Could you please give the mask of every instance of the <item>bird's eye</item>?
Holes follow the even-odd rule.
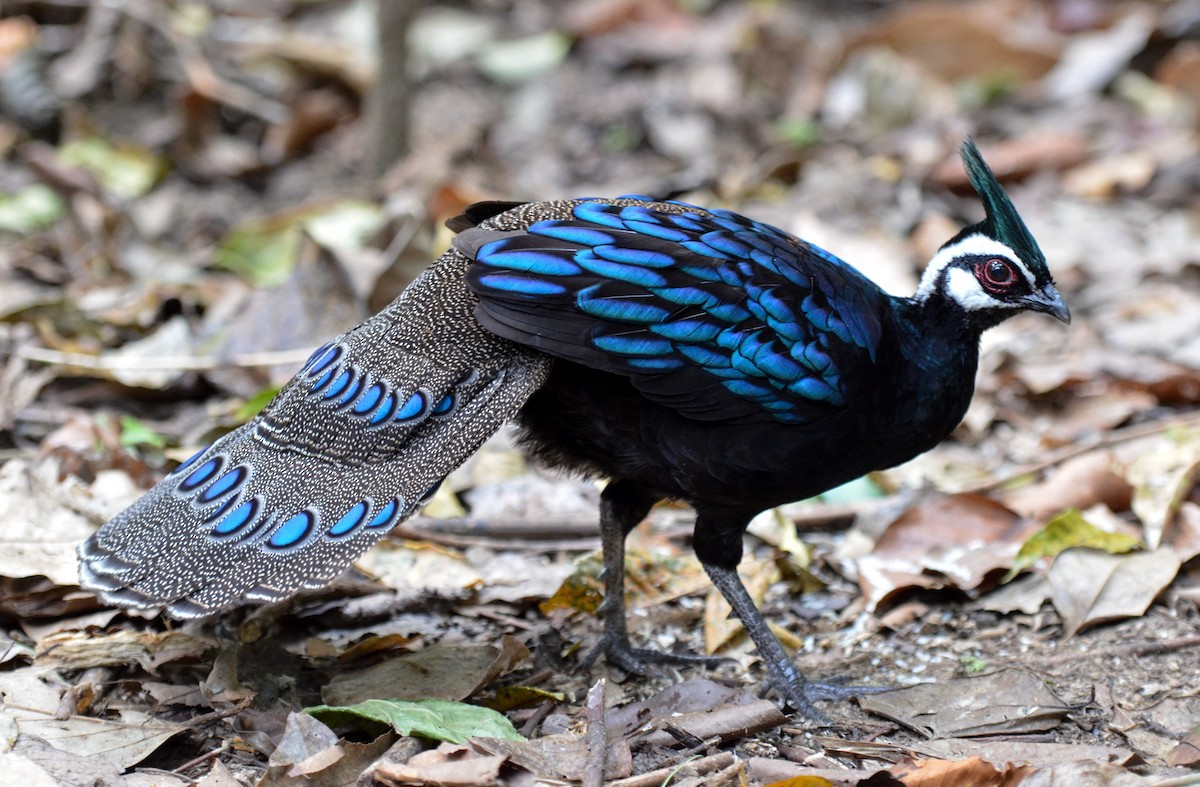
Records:
[[[996,292],[1008,290],[1017,280],[1017,272],[1011,262],[998,258],[991,258],[977,267],[977,277],[988,290]]]

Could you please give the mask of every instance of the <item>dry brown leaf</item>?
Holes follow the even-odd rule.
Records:
[[[1110,198],[1119,194],[1139,191],[1147,186],[1157,171],[1158,161],[1153,155],[1145,151],[1133,151],[1096,160],[1074,168],[1064,174],[1063,185],[1068,192],[1076,195],[1094,199]]]
[[[524,769],[539,779],[568,781],[577,780],[583,774],[591,754],[585,738],[568,734],[557,734],[521,741],[492,738],[473,739],[468,743],[473,749],[488,755],[504,755],[511,764]],[[628,743],[622,737],[611,741],[612,735],[606,751],[604,777],[606,781],[626,777],[632,773],[632,756]]]
[[[902,781],[905,787],[953,787],[957,785],[970,785],[974,787],[1016,787],[1034,770],[1027,766],[997,766],[976,756],[957,761],[933,760],[917,760],[913,763],[893,767],[889,771]]]
[[[1200,42],[1192,41],[1181,41],[1175,45],[1159,64],[1155,73],[1157,81],[1181,93],[1200,107]]]
[[[1024,81],[1036,79],[1047,73],[1057,61],[1063,40],[1049,30],[1032,30],[1023,25],[1015,11],[1019,4],[1005,0],[990,0],[973,3],[937,2],[915,2],[894,5],[891,13],[853,44],[852,48],[870,44],[882,44],[949,81],[975,76],[989,76],[1000,70]]]
[[[1180,507],[1178,514],[1166,532],[1163,539],[1163,545],[1171,549],[1182,562],[1186,562],[1200,554],[1200,506],[1190,501],[1184,501]]]
[[[422,752],[414,756],[405,763],[384,763],[375,768],[374,775],[377,780],[383,780],[387,783],[440,785],[444,787],[475,787],[479,785],[502,785],[507,782],[501,778],[502,768],[509,761],[506,756],[481,754],[468,745],[443,743],[436,749]]]
[[[655,725],[658,729],[645,735],[643,740],[651,745],[668,747],[675,744],[677,740],[674,736],[662,729],[662,722],[669,721],[671,725],[687,732],[701,740],[707,740],[716,737],[725,742],[739,740],[755,733],[776,728],[788,721],[773,701],[762,699],[744,703],[728,704],[705,710],[673,714],[667,717],[659,717],[660,723]]]
[[[396,657],[366,669],[337,675],[322,690],[322,700],[329,705],[351,705],[371,699],[419,700],[428,698],[462,701],[500,675],[509,672],[529,657],[529,650],[513,637],[502,637],[500,646],[436,644],[417,653]]]
[[[605,718],[605,725],[611,740],[617,737],[628,736],[651,719],[669,718],[677,714],[698,713],[725,706],[757,701],[753,692],[745,689],[737,689],[705,679],[691,679],[673,685],[644,700],[627,704],[607,710]]]
[[[1181,565],[1179,557],[1170,549],[1162,548],[1149,552],[1116,555],[1085,548],[1070,548],[1056,556],[1047,576],[1051,589],[1051,599],[1063,620],[1065,636],[1072,636],[1082,628],[1114,620],[1142,615],[1154,600],[1175,578]]]
[[[236,778],[231,772],[227,766],[218,759],[214,761],[212,766],[208,773],[195,783],[195,787],[242,787],[241,783]]]
[[[1053,729],[1069,709],[1036,675],[1019,669],[1005,669],[986,675],[918,685],[859,698],[859,703],[864,709],[900,723],[930,738],[967,737],[1038,732]]]
[[[395,737],[390,733],[385,733],[370,743],[357,743],[340,740],[327,726],[308,714],[293,712],[288,715],[282,738],[270,757],[266,771],[257,783],[257,787],[303,787],[322,784],[341,785],[354,782],[360,774],[386,752]]]
[[[1079,392],[1070,398],[1064,407],[1055,414],[1053,421],[1042,434],[1049,444],[1067,445],[1076,443],[1082,438],[1095,438],[1114,428],[1122,425],[1136,414],[1148,411],[1158,405],[1158,399],[1142,387],[1137,387],[1116,383],[1086,394]]]
[[[148,714],[128,709],[118,710],[115,718],[101,719],[76,715],[64,720],[55,718],[63,691],[52,684],[63,685],[63,681],[54,671],[35,666],[0,675],[0,691],[7,716],[15,720],[22,737],[35,737],[72,756],[98,759],[125,769],[141,762],[167,740],[185,729],[184,725],[160,720]]]
[[[135,664],[152,673],[163,664],[182,659],[200,659],[216,646],[213,640],[196,637],[181,631],[168,631],[162,632],[124,630],[107,633],[68,631],[48,635],[38,642],[35,663],[67,669],[84,669],[100,666],[119,666]]]
[[[988,576],[1008,568],[1022,543],[1037,527],[1037,523],[1025,520],[999,503],[979,495],[961,494],[924,500],[908,510],[889,526],[871,553],[858,560],[859,582],[870,609],[877,609],[905,591],[914,588],[936,589],[954,587],[970,594],[978,591]]]
[[[1026,765],[1044,768],[1074,759],[1085,759],[1097,762],[1109,762],[1124,765],[1136,760],[1138,756],[1132,750],[1096,744],[1056,743],[1015,739],[1011,740],[991,741],[963,739],[944,739],[923,742],[910,746],[911,750],[919,754],[946,760],[960,760],[970,757],[978,757],[999,767],[1010,765]]]
[[[985,146],[981,150],[989,166],[999,180],[1005,181],[1023,178],[1042,170],[1062,170],[1077,164],[1086,157],[1087,145],[1085,137],[1077,131],[1062,132],[1037,132]],[[956,157],[947,159],[932,172],[933,181],[950,189],[965,190],[970,188],[965,171]]]
[[[1177,745],[1169,754],[1167,758],[1167,764],[1176,767],[1200,768],[1200,730],[1192,733],[1181,741]]]
[[[983,609],[1004,614],[1020,611],[1025,614],[1031,615],[1039,611],[1044,603],[1050,598],[1051,588],[1045,576],[1030,574],[1003,585],[980,599],[979,606]]]
[[[1003,494],[1005,504],[1025,517],[1036,520],[1043,520],[1056,513],[1070,508],[1085,510],[1099,503],[1116,512],[1128,510],[1134,488],[1118,473],[1122,468],[1110,451],[1096,450],[1066,461],[1055,469],[1044,481],[1012,490]]]
[[[1164,533],[1173,523],[1181,506],[1200,480],[1200,430],[1194,428],[1189,430],[1177,430],[1162,436],[1130,462],[1126,476],[1134,488],[1131,508],[1143,525],[1147,545],[1153,549],[1160,544]]]

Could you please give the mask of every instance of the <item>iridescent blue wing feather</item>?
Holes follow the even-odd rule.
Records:
[[[468,282],[481,300],[476,316],[490,331],[546,353],[596,369],[627,376],[647,396],[698,420],[754,420],[768,418],[787,423],[808,422],[846,404],[847,376],[873,362],[881,334],[880,316],[886,297],[876,285],[841,260],[774,227],[726,211],[706,210],[683,204],[625,200],[574,202],[570,218],[538,221],[523,231],[466,230],[454,244],[478,262],[468,272]]]

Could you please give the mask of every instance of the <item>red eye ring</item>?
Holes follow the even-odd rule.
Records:
[[[1003,291],[1012,287],[1017,282],[1017,271],[1010,261],[1000,258],[991,258],[977,266],[977,278],[990,290]]]

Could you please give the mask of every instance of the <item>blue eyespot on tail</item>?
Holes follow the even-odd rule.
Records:
[[[393,524],[400,510],[400,503],[399,499],[393,499],[383,506],[370,521],[367,526],[368,528],[377,529],[389,527]]]
[[[365,520],[369,507],[368,501],[360,501],[349,509],[327,532],[327,536],[336,537],[343,536],[357,528]]]
[[[277,528],[266,542],[266,546],[276,549],[285,549],[293,547],[305,540],[314,530],[317,519],[316,515],[311,511],[305,510],[294,515]]]
[[[203,505],[213,502],[223,496],[240,488],[245,481],[249,474],[247,468],[242,465],[227,472],[213,483],[199,495],[198,502]]]
[[[193,491],[218,472],[223,463],[222,457],[218,456],[210,459],[205,462],[198,467],[180,483],[178,487],[179,491],[186,493]]]
[[[261,505],[257,497],[243,502],[232,510],[216,523],[212,531],[213,536],[228,536],[237,534],[241,531],[253,530],[253,524]]]

